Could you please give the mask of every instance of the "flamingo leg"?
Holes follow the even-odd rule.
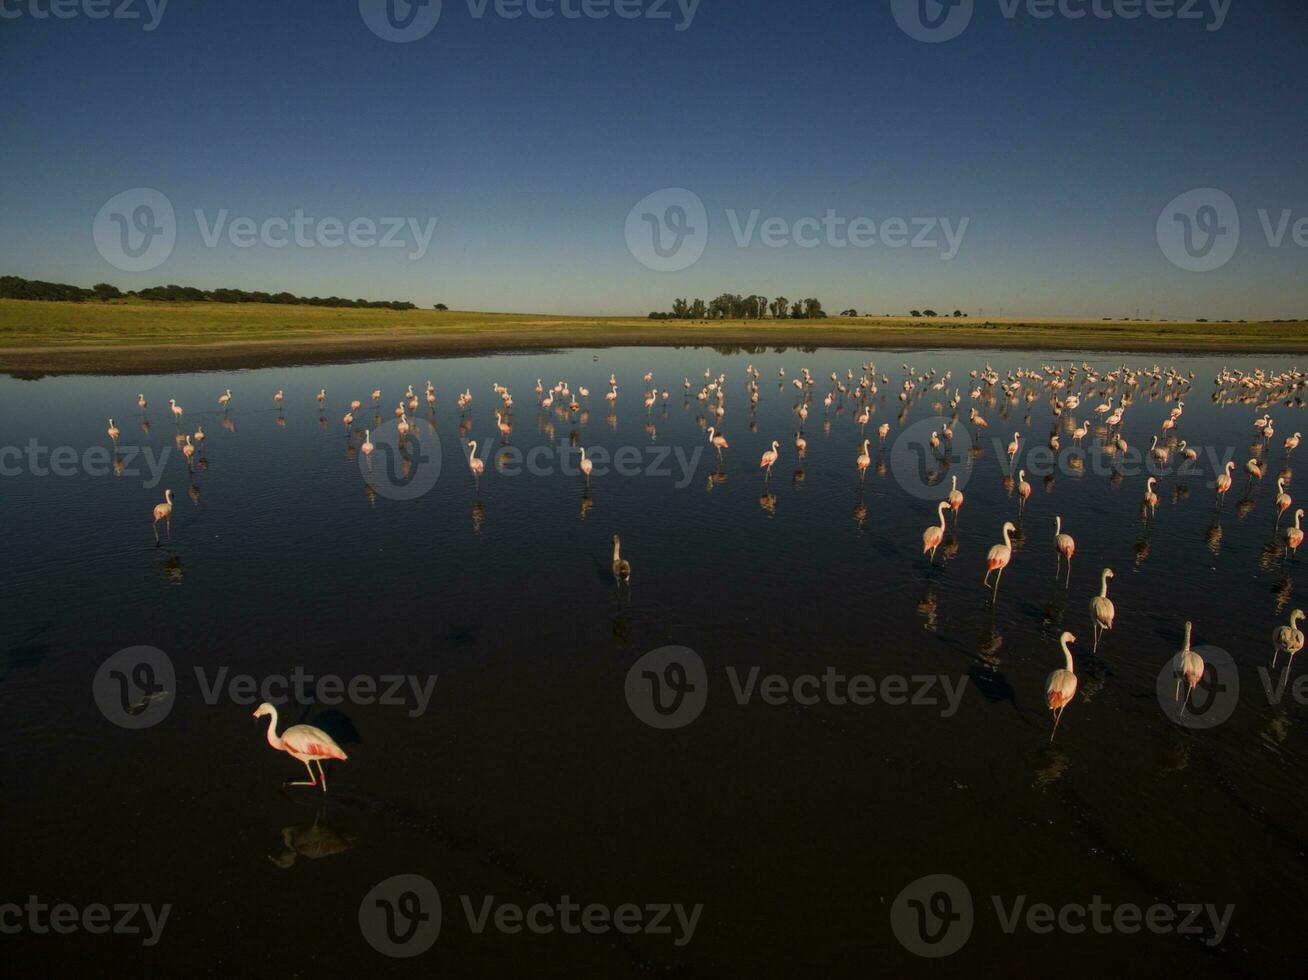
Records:
[[[286,783],[287,786],[316,786],[318,782],[310,763],[306,760],[301,760],[306,767],[310,777],[310,781],[291,781]]]
[[[1065,586],[1070,586],[1071,557],[1069,557],[1067,561],[1067,571],[1066,575]]]
[[[322,789],[325,794],[327,791],[327,784],[324,767],[321,759],[317,759],[316,762],[321,779]]]

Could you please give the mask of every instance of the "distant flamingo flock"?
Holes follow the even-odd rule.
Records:
[[[823,432],[832,432],[833,418],[848,413],[857,429],[848,462],[860,488],[856,518],[867,514],[860,491],[869,471],[886,474],[885,452],[894,426],[888,421],[878,424],[874,440],[864,434],[875,412],[893,395],[900,408],[897,421],[902,431],[912,404],[928,400],[940,423],[919,448],[931,467],[928,489],[962,451],[976,457],[984,451],[979,437],[990,427],[987,414],[1000,404],[1005,422],[1012,407],[1027,406],[1025,427],[1031,427],[1029,405],[1044,398],[1052,410],[1052,430],[1043,442],[1055,454],[1067,438],[1078,448],[1092,435],[1103,457],[1115,462],[1129,451],[1122,429],[1130,409],[1141,396],[1173,403],[1158,432],[1151,435],[1146,456],[1161,468],[1173,460],[1196,463],[1197,449],[1178,435],[1183,425],[1186,399],[1193,396],[1194,374],[1163,368],[1098,370],[1087,363],[1020,368],[1001,375],[988,364],[969,373],[967,380],[901,363],[896,381],[870,361],[820,382],[807,367],[788,380],[784,367],[778,371],[776,390],[794,392],[794,454],[803,461],[809,447],[804,428],[811,412],[821,412]],[[1223,369],[1214,379],[1213,402],[1254,406],[1252,453],[1243,466],[1245,495],[1238,506],[1242,517],[1253,507],[1253,488],[1268,474],[1276,429],[1270,408],[1301,408],[1308,372],[1277,373]],[[1017,428],[1007,440],[1004,488],[1015,501],[1013,518],[1004,520],[979,577],[989,602],[998,602],[1002,576],[1014,559],[1021,521],[1034,490],[1020,459],[1042,440]],[[708,488],[726,478],[720,468],[732,446],[725,430],[727,376],[704,370],[702,384],[683,377],[683,403],[700,405],[699,423],[720,465]],[[1282,439],[1274,505],[1276,542],[1282,561],[1291,560],[1304,539],[1304,509],[1292,509],[1290,460],[1302,437],[1298,431]],[[922,555],[932,571],[958,554],[956,529],[966,500],[953,474],[948,492],[935,494],[936,521],[921,532]],[[539,378],[529,396],[552,438],[551,417],[584,424],[590,413],[590,388],[561,381],[548,386]],[[276,712],[271,723],[268,741],[306,764],[314,785],[326,785],[321,759],[345,757],[323,733],[299,725],[276,737]],[[1063,665],[1049,674],[1045,695],[1056,731],[1078,688],[1070,631],[1058,637]],[[1172,657],[1179,713],[1184,711],[1206,668],[1201,655],[1191,648],[1191,624],[1185,623],[1183,648]],[[1098,575],[1099,590],[1086,603],[1096,654],[1118,612],[1108,593],[1114,570],[1105,567]],[[425,389],[426,419],[418,415],[421,403],[411,384],[395,402],[394,417],[401,440],[419,420],[434,426],[438,399],[430,379]],[[1060,514],[1049,515],[1055,579],[1070,589],[1077,543]],[[371,390],[372,427],[354,429],[363,399],[347,399],[341,421],[366,458],[374,452],[373,432],[382,425],[383,391]],[[768,487],[783,456],[781,439],[766,437],[756,446],[763,490],[759,503],[771,513],[777,502]],[[184,407],[171,397],[167,402],[188,467],[205,465],[203,428],[183,432]],[[1273,661],[1285,654],[1288,665],[1304,644],[1299,609],[1273,634]],[[645,372],[640,400],[651,441],[655,436],[654,408],[662,402],[664,417],[671,391],[654,384],[653,372]],[[507,386],[492,382],[496,427],[506,444],[512,436],[514,399]],[[756,410],[763,392],[762,372],[751,364],[745,370],[744,389],[751,435],[758,432]],[[1218,514],[1236,482],[1237,461],[1227,460],[1213,478],[1213,508]],[[1139,495],[1142,522],[1158,521],[1159,476],[1149,474]],[[632,570],[616,533],[612,538],[612,572],[619,586],[630,587]],[[477,491],[486,470],[476,440],[466,439],[465,464]],[[461,437],[470,431],[473,392],[469,386],[455,397]],[[172,491],[151,512],[157,541],[160,521],[171,537]],[[617,376],[609,375],[602,398],[614,428],[620,390]],[[573,431],[581,478],[589,488],[595,466]],[[225,424],[236,397],[226,386],[215,400]],[[322,386],[313,397],[323,425],[329,391]],[[285,390],[267,393],[283,425]],[[122,432],[111,418],[106,433],[116,446]],[[137,404],[148,433],[146,395],[138,393]],[[971,402],[965,423],[958,416],[965,397]]]

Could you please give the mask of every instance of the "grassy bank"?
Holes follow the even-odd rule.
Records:
[[[273,305],[128,301],[77,303],[0,300],[0,370],[23,372],[123,372],[222,368],[484,351],[637,345],[660,346],[787,346],[1044,348],[1154,352],[1215,351],[1308,352],[1308,323],[1197,323],[1104,321],[869,318],[693,322],[611,317],[599,318],[535,315],[333,308]]]

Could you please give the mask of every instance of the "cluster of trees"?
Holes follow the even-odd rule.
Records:
[[[688,300],[680,297],[673,301],[671,312],[650,312],[650,318],[660,320],[687,319],[691,320],[714,319],[761,319],[770,315],[777,319],[789,318],[796,319],[823,318],[827,316],[819,299],[809,298],[792,302],[786,297],[780,296],[770,301],[768,297],[757,295],[745,296],[727,293],[719,296],[706,304],[702,299]]]
[[[91,300],[105,301],[127,297],[133,297],[147,300],[234,303],[254,303],[404,310],[417,308],[413,303],[400,301],[374,301],[336,297],[302,297],[286,292],[272,293],[225,288],[206,290],[172,284],[125,292],[108,283],[98,283],[90,289],[65,284],[23,279],[15,276],[0,276],[0,298],[33,300],[81,302]]]
[[[914,310],[910,311],[910,316],[915,318],[920,317],[936,317],[942,315],[931,309],[927,309],[922,311]],[[956,309],[951,316],[955,318],[966,318],[968,314]]]

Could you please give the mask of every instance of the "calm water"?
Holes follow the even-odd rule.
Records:
[[[1233,976],[1297,969],[1308,824],[1304,703],[1264,691],[1272,632],[1308,599],[1304,557],[1282,561],[1273,502],[1284,437],[1308,422],[1299,408],[1275,404],[1269,476],[1246,490],[1256,407],[1212,401],[1220,368],[1287,370],[1288,358],[1171,358],[1156,363],[1195,375],[1176,434],[1202,451],[1194,474],[1161,478],[1156,517],[1143,519],[1141,463],[1119,454],[1116,477],[1093,424],[1085,464],[1044,470],[1027,455],[1057,424],[1040,381],[1036,401],[970,397],[970,371],[1082,363],[1061,353],[796,351],[753,354],[631,349],[164,376],[0,380],[0,445],[22,449],[0,480],[5,609],[0,628],[0,764],[6,795],[1,902],[172,906],[156,944],[145,935],[39,934],[25,909],[2,921],[23,926],[0,940],[13,973],[100,965],[170,976],[184,969],[269,976],[436,970],[442,975],[675,975],[1006,971],[1090,975],[1145,966],[1178,975]],[[309,721],[330,732],[350,756],[327,767],[331,792],[281,786],[304,768],[268,745],[238,676],[260,682],[299,670],[316,677],[437,679],[425,704],[406,686],[400,703],[283,704],[280,726]],[[441,896],[440,938],[415,961],[382,956],[372,889],[396,875],[421,875]],[[691,934],[669,912],[662,931],[506,931],[494,923],[500,907],[559,903],[586,907],[659,906],[701,907]],[[642,721],[640,657],[671,644],[693,649],[707,672],[682,696],[703,708],[690,724],[664,731]],[[906,680],[909,703],[851,704],[801,680],[802,703],[761,693],[762,677],[830,674]],[[1200,688],[1189,725],[1156,688],[1190,618],[1221,686]],[[907,919],[938,935],[965,907],[953,884],[900,894],[925,875],[952,875],[971,892],[971,937],[947,960],[918,959],[895,932]],[[890,378],[871,402],[872,466],[860,486],[857,410],[849,396],[823,410],[830,377],[871,361]],[[1115,909],[1196,904],[1230,915],[1220,934],[1204,910],[1187,935],[1111,928]],[[1137,454],[1175,406],[1174,389],[1145,381],[1135,390],[1122,433]],[[1080,686],[1052,743],[1043,687],[1070,629]],[[1035,932],[1024,910],[1096,900],[1109,904],[1105,930]],[[417,411],[407,476],[388,453],[398,395],[431,379],[438,405]],[[922,438],[961,390],[952,462],[915,465],[907,440]],[[933,568],[920,547],[953,475],[967,500]],[[1010,518],[1021,533],[995,602],[982,587],[985,556]],[[723,461],[707,444],[703,371],[726,375]],[[1118,622],[1094,656],[1088,603],[1109,565]],[[591,389],[581,417],[538,408],[536,378]],[[1020,516],[1002,447],[1020,431],[1034,492]],[[169,397],[208,434],[192,471],[175,443]],[[573,443],[631,457],[621,472],[576,476]],[[1069,587],[1054,578],[1054,515],[1078,543]],[[174,674],[146,676],[114,653],[143,645],[161,650]],[[806,458],[795,455],[797,376],[812,370]],[[897,401],[903,361],[951,384]],[[1212,454],[1237,461],[1236,482],[1220,512],[1214,508]],[[30,464],[29,441],[76,458],[62,477]],[[432,921],[406,918],[417,890],[394,891],[393,939]],[[511,450],[496,429],[494,382],[513,393]],[[634,571],[629,588],[614,585],[609,540],[618,532]],[[1091,356],[1095,368],[1152,367],[1151,356]],[[103,450],[110,415],[121,429],[119,474]],[[477,438],[486,471],[475,484],[462,447]],[[175,513],[152,534],[150,513],[172,488]],[[757,460],[775,438],[781,457],[766,484]],[[671,396],[646,411],[644,372]],[[1104,397],[1078,384],[1081,421]],[[760,402],[750,410],[745,371],[760,370]],[[365,402],[353,429],[340,420],[351,398]],[[675,685],[684,675],[655,664],[650,676]],[[615,408],[602,399],[611,371],[620,384]],[[991,425],[983,432],[966,424],[974,403]],[[364,427],[380,449],[360,463]],[[227,386],[235,396],[225,415],[214,401]],[[1010,935],[1003,923],[1019,901],[1021,921]]]

